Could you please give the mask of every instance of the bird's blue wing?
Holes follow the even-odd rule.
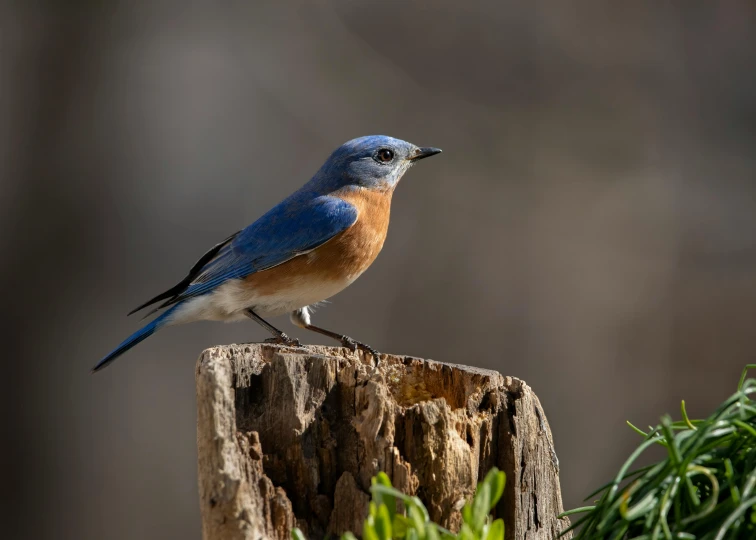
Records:
[[[217,254],[203,266],[184,290],[160,306],[165,307],[186,299],[207,293],[228,280],[243,278],[251,274],[271,268],[318,247],[353,225],[357,219],[357,209],[349,203],[338,198],[329,196],[313,197],[294,197],[281,203],[244,230],[240,231],[231,241],[221,247]]]

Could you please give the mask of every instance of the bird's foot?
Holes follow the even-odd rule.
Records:
[[[280,335],[266,339],[264,343],[278,344],[296,347],[301,347],[302,345],[298,339],[289,337],[289,336],[282,332]]]
[[[364,343],[355,340],[347,336],[342,336],[341,341],[342,345],[347,348],[354,352],[356,352],[358,349],[363,351],[363,352],[371,354],[375,360],[376,366],[379,360],[379,353],[375,349],[368,345]]]

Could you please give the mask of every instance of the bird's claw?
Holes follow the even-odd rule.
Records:
[[[375,360],[376,364],[377,364],[379,357],[379,353],[375,349],[368,345],[361,342],[355,340],[347,336],[343,336],[341,340],[342,345],[354,352],[355,352],[359,349],[366,353],[371,354]]]
[[[278,344],[296,347],[301,347],[301,343],[298,339],[290,337],[284,333],[282,333],[278,336],[269,338],[265,340],[265,343]]]

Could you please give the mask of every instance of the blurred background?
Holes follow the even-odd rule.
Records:
[[[381,133],[444,149],[444,154],[410,171],[394,197],[391,231],[382,255],[364,276],[317,313],[316,321],[386,351],[490,368],[525,379],[539,395],[551,424],[560,461],[565,508],[573,507],[614,473],[638,440],[624,420],[645,427],[686,399],[691,415],[705,415],[734,390],[741,369],[756,353],[756,8],[752,1],[678,2],[453,1],[307,2],[30,1],[0,3],[0,249],[3,296],[4,504],[6,538],[63,539],[201,538],[196,479],[194,365],[200,351],[211,345],[267,338],[258,325],[206,323],[171,328],[154,336],[97,376],[89,376],[90,366],[140,325],[125,312],[177,282],[206,249],[249,223],[308,179],[336,146],[356,136]],[[330,343],[296,328],[290,333],[309,342]]]

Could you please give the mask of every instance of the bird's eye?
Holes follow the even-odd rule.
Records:
[[[379,150],[376,155],[376,160],[383,163],[387,163],[393,160],[394,156],[394,152],[389,149],[385,148]]]

